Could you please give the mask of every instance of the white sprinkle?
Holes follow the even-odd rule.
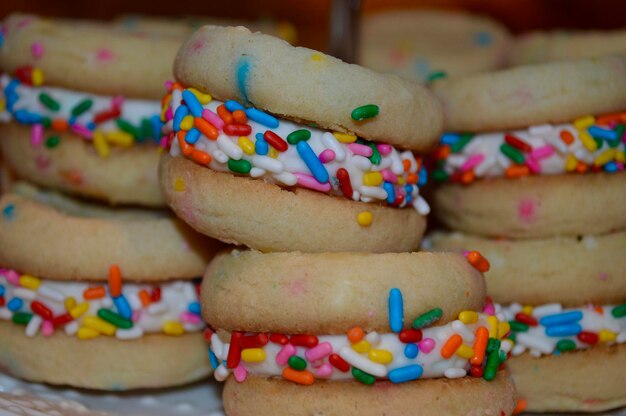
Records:
[[[218,335],[214,333],[211,337],[210,342],[211,340],[211,348],[218,359],[220,360],[224,359],[223,354],[222,356],[223,347],[223,343],[220,339]]]
[[[421,196],[416,196],[418,197],[413,200],[412,204],[419,214],[425,216],[429,214],[430,212],[430,207],[427,201]]]
[[[517,344],[516,343],[511,351],[511,352],[513,356],[518,356],[522,354],[526,349],[526,347],[518,343]]]
[[[18,287],[20,288],[15,288],[13,291],[13,296],[21,298],[21,299],[30,301],[35,300],[37,296],[37,292],[34,291],[29,289]]]
[[[261,168],[267,171],[274,173],[281,173],[284,168],[283,163],[277,159],[266,156],[259,155],[255,155],[252,159],[252,164],[257,167]]]
[[[223,381],[227,378],[230,373],[230,371],[222,364],[220,364],[214,372],[214,376],[217,381]]]
[[[392,162],[391,167],[391,171],[396,175],[402,175],[404,172],[404,166],[400,157],[397,152],[393,151],[392,152],[389,156],[391,158]]]
[[[256,167],[252,167],[250,171],[250,176],[253,178],[259,178],[265,175],[266,171],[260,168]]]
[[[540,318],[544,316],[559,313],[562,311],[562,305],[558,303],[550,303],[552,304],[547,304],[539,306],[534,308],[532,315],[535,317]]]
[[[387,193],[383,188],[371,186],[360,186],[359,191],[363,197],[364,196],[374,198],[380,200],[385,200],[387,197]]]
[[[554,347],[548,340],[544,339],[537,338],[527,333],[521,332],[516,335],[516,343],[520,344],[539,351],[545,354],[549,354],[553,352]]]
[[[337,141],[335,137],[332,133],[327,132],[322,135],[322,143],[329,148],[335,153],[335,161],[341,162],[345,160],[346,154],[344,150],[342,145]]]
[[[13,319],[12,318],[12,312],[7,308],[0,308],[0,319],[9,320]]]
[[[68,336],[72,336],[74,335],[78,332],[79,326],[78,322],[76,321],[72,321],[68,323],[67,323],[64,328],[65,332]]]
[[[131,306],[132,310],[138,310],[143,308],[143,306],[137,294],[135,293],[127,293],[126,296],[130,306]]]
[[[237,144],[233,143],[229,137],[225,135],[219,135],[216,141],[219,148],[221,150],[227,155],[231,158],[235,160],[240,160],[243,156],[243,150]]]
[[[448,369],[444,371],[444,376],[449,379],[453,379],[460,378],[466,376],[467,373],[465,369],[459,368],[448,368]]]
[[[139,338],[143,336],[143,330],[140,326],[136,325],[132,328],[128,329],[117,329],[116,332],[116,338],[117,338],[121,340],[128,340],[135,339]]]
[[[228,156],[222,151],[218,149],[214,150],[212,155],[215,160],[220,163],[224,164],[228,162]]]
[[[155,302],[157,303],[152,303],[148,306],[147,311],[149,314],[154,315],[161,314],[165,312],[169,309],[168,305],[164,302]]]
[[[34,337],[38,332],[43,321],[42,317],[38,315],[33,315],[30,320],[26,327],[25,331],[25,335],[28,337]]]
[[[380,334],[375,331],[371,331],[373,332],[369,332],[365,337],[366,341],[367,341],[373,346],[379,345],[381,338]]]
[[[539,124],[541,125],[536,125],[528,127],[528,132],[532,135],[536,135],[543,136],[543,135],[551,133],[554,129],[554,127],[550,124]]]
[[[38,287],[37,293],[42,297],[52,301],[59,302],[63,302],[64,299],[64,295],[60,292],[44,284],[43,284]]]
[[[362,171],[368,171],[370,170],[372,165],[370,160],[367,158],[363,156],[357,155],[351,156],[351,160],[355,167]]]
[[[353,366],[358,368],[365,372],[377,377],[387,377],[387,370],[385,366],[371,361],[352,349],[351,347],[344,345],[339,351],[340,357]]]
[[[295,186],[297,183],[297,177],[291,173],[286,171],[285,171],[278,174],[274,174],[273,177],[278,181],[288,186]]]

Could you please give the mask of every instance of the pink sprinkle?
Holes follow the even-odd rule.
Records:
[[[287,345],[283,346],[276,356],[275,360],[277,364],[282,366],[287,364],[289,359],[291,356],[295,355],[296,351],[296,347],[291,344],[285,344]]]
[[[533,149],[531,153],[530,152],[531,157],[537,160],[539,160],[550,157],[554,154],[554,149],[548,145]]]
[[[538,161],[534,159],[531,154],[531,156],[527,158],[526,157],[525,163],[531,172],[536,174],[541,173],[541,167]]]
[[[71,125],[71,130],[76,133],[80,135],[86,139],[91,140],[93,139],[93,132],[86,127],[86,126],[75,123],[75,124]]]
[[[236,381],[241,383],[245,381],[247,377],[247,371],[243,366],[239,365],[233,370],[233,374]]]
[[[331,186],[328,182],[323,184],[319,182],[312,176],[306,174],[300,173],[294,173],[298,180],[298,184],[307,188],[321,192],[328,192],[331,190]]]
[[[435,342],[433,339],[429,338],[425,338],[418,343],[418,347],[420,351],[426,354],[430,353],[434,348],[435,346]]]
[[[335,159],[336,155],[334,151],[330,149],[326,149],[320,153],[319,158],[322,163],[326,163],[331,162]]]
[[[518,209],[518,215],[520,219],[524,222],[529,223],[534,221],[536,214],[536,205],[535,201],[528,199],[523,199],[519,202]]]
[[[104,48],[100,48],[96,53],[96,59],[101,62],[112,61],[115,57],[114,53],[108,49]]]
[[[40,329],[42,335],[48,337],[53,335],[54,331],[54,327],[51,321],[47,320],[44,320]]]
[[[465,162],[460,168],[462,172],[465,172],[470,170],[474,168],[481,163],[485,158],[484,154],[480,153],[479,153],[468,158]]]
[[[617,168],[620,171],[624,171],[624,163],[620,162],[616,162]]]
[[[387,144],[376,144],[377,148],[381,155],[385,156],[391,153],[393,149],[393,148],[391,145]]]
[[[16,271],[12,270],[7,270],[4,274],[5,277],[8,282],[14,286],[18,287],[20,286],[19,281],[19,275]]]
[[[121,95],[119,95],[112,98],[111,103],[112,107],[116,109],[120,109],[124,103],[124,97]]]
[[[165,81],[164,85],[166,90],[169,91],[174,83],[174,81],[170,80],[166,80],[168,81]]]
[[[142,313],[142,311],[140,310],[137,310],[133,311],[131,318],[132,321],[136,323],[137,322],[141,319]]]
[[[170,106],[166,111],[165,113],[165,117],[166,121],[172,120],[174,116],[173,110]]]
[[[33,146],[41,146],[43,139],[44,133],[44,129],[42,124],[35,124],[32,126],[31,133],[31,142]]]
[[[333,372],[333,367],[328,363],[324,363],[323,365],[318,368],[316,372],[316,376],[322,378],[327,378],[331,376]]]
[[[202,118],[204,119],[213,125],[213,126],[219,130],[222,130],[224,126],[224,121],[217,114],[212,111],[208,109],[204,109],[202,112]],[[171,111],[171,107],[167,110]]]
[[[193,314],[189,312],[185,312],[181,314],[180,319],[182,322],[186,323],[195,324],[193,325],[198,324],[202,323],[202,322],[201,318],[197,315]]]
[[[44,50],[43,45],[39,42],[34,42],[31,46],[31,50],[32,54],[35,59],[39,59],[44,54]]]
[[[491,316],[495,315],[495,309],[493,303],[489,303],[485,305],[483,309],[483,313],[484,313]]]
[[[168,137],[167,136],[163,136],[160,140],[160,147],[165,148],[163,149],[167,148]]]
[[[328,342],[323,342],[305,352],[305,357],[308,361],[312,362],[318,360],[327,356],[331,354],[333,350],[332,345]]]
[[[389,169],[384,169],[380,172],[384,180],[384,181],[394,183],[394,184],[397,183],[398,180],[396,175]]]
[[[373,150],[368,146],[356,143],[350,143],[347,147],[353,154],[362,156],[367,157],[371,157],[373,153]]]

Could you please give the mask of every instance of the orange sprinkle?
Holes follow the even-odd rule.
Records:
[[[168,103],[171,98],[171,93],[167,93],[161,100],[161,107],[163,107]]]
[[[185,139],[187,132],[180,130],[177,134],[178,143],[182,153],[184,156],[188,156],[192,154],[194,150],[194,146],[186,142]]]
[[[579,161],[578,164],[575,169],[577,173],[586,173],[588,170],[588,166],[582,162]]]
[[[347,336],[350,342],[353,344],[360,342],[363,338],[364,337],[364,333],[363,329],[359,326],[357,326],[352,328],[347,331]]]
[[[312,385],[314,382],[314,375],[309,371],[305,370],[299,371],[294,369],[290,367],[287,367],[283,370],[282,374],[285,379],[294,382],[298,384],[307,385]]]
[[[226,108],[224,104],[221,104],[221,105],[217,107],[217,112],[221,119],[227,124],[231,124],[234,120],[232,115]]]
[[[573,143],[575,139],[574,138],[574,137],[570,132],[566,130],[562,130],[559,135],[560,135],[561,140],[566,144],[569,145]]]
[[[122,282],[121,271],[117,265],[112,265],[109,270],[109,290],[112,298],[119,297],[122,293]]]
[[[407,177],[407,183],[410,184],[416,184],[418,181],[418,174],[416,173],[410,173]]]
[[[528,176],[530,172],[528,167],[525,165],[512,165],[507,168],[505,172],[506,177],[510,179],[519,178],[519,177]]]
[[[526,409],[527,405],[527,401],[524,399],[518,399],[516,405],[515,409],[513,411],[512,415],[516,415],[520,414]]]
[[[465,185],[467,185],[473,183],[475,179],[475,175],[474,171],[470,169],[470,170],[463,172],[460,178],[461,183]]]
[[[59,171],[59,173],[63,178],[69,182],[74,185],[80,185],[84,182],[81,175],[78,171],[74,170],[63,170]]]
[[[405,159],[403,161],[404,171],[407,172],[408,172],[411,166],[411,162],[409,160]]]
[[[102,298],[106,296],[106,291],[104,286],[96,286],[98,287],[94,287],[86,289],[83,293],[83,297],[85,300],[89,300]]]
[[[180,83],[176,82],[175,81],[172,85],[172,90],[182,90],[184,89]]]
[[[488,342],[489,336],[489,332],[486,327],[480,326],[475,332],[475,340],[473,348],[474,354],[470,359],[470,364],[476,366],[480,366],[483,362]]]
[[[599,306],[595,306],[595,308],[594,308],[597,313],[602,314],[604,313],[604,309],[603,307],[598,305]]]
[[[142,304],[142,306],[147,307],[151,302],[151,297],[149,293],[144,289],[142,289],[138,294],[138,296]]]
[[[51,128],[55,131],[60,132],[64,132],[68,130],[69,125],[67,121],[63,119],[53,119],[51,123]]]
[[[210,328],[205,328],[204,332],[203,333],[204,340],[207,342],[210,342],[211,340],[211,338],[214,333]]]
[[[219,134],[218,130],[214,127],[211,123],[204,119],[197,116],[194,120],[194,126],[199,130],[207,137],[212,140],[216,140],[218,138]]]
[[[233,118],[236,123],[242,124],[246,124],[247,122],[247,117],[244,111],[242,110],[235,110],[232,114]]]
[[[196,162],[203,165],[207,165],[211,162],[212,158],[211,155],[203,151],[195,149],[191,154],[191,158]]]
[[[626,113],[612,113],[614,114],[609,114],[601,116],[596,118],[596,124],[601,125],[608,126],[612,123],[616,123],[621,121],[626,115]]]
[[[486,258],[481,255],[478,251],[470,251],[467,255],[467,260],[474,268],[482,273],[488,272],[490,268],[490,264]]]
[[[445,145],[438,147],[435,151],[433,157],[437,160],[441,160],[445,159],[450,155],[451,151],[451,149],[449,145]]]
[[[454,334],[449,338],[441,349],[440,353],[443,358],[447,359],[451,357],[462,344],[462,337],[458,334]]]

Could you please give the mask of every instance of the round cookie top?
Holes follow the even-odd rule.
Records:
[[[456,319],[460,312],[467,310],[480,311],[485,298],[484,279],[463,256],[450,253],[409,253],[393,254],[337,253],[306,254],[301,252],[263,254],[256,251],[235,251],[219,253],[206,271],[201,294],[204,318],[215,329],[292,334],[342,334],[349,329],[358,326],[367,331],[390,332],[388,297],[393,288],[401,292],[404,306],[405,328],[409,328],[414,319],[438,307],[442,313],[435,325],[441,325]]]
[[[590,115],[599,115],[626,109],[626,55],[574,61],[558,62],[524,66],[490,73],[471,76],[459,79],[443,80],[434,85],[434,91],[442,101],[446,117],[446,129],[450,131],[471,132],[494,131],[527,127],[536,124],[568,122],[580,117]]]
[[[295,48],[282,40],[258,33],[252,33],[244,28],[204,26],[188,39],[180,49],[175,62],[175,76],[185,86],[194,87],[223,101],[231,99],[298,121],[311,122],[323,128],[357,135],[368,140],[381,141],[414,150],[426,150],[434,144],[443,124],[443,116],[439,102],[423,87],[389,74],[380,74],[362,67],[345,63],[335,58],[307,48]]]
[[[50,191],[42,191],[22,183],[17,185],[0,199],[0,266],[55,280],[81,280],[108,281],[110,267],[117,264],[125,280],[136,282],[164,281],[172,279],[190,279],[202,275],[207,264],[220,244],[197,233],[166,211],[152,211],[144,209],[110,208],[79,201]]]
[[[360,55],[360,64],[377,71],[394,73],[422,83],[445,75],[453,77],[491,70],[503,67],[510,44],[510,36],[506,28],[497,22],[486,17],[453,11],[431,10],[396,10],[364,16],[361,26]]]
[[[158,99],[163,95],[163,83],[172,77],[172,65],[176,52],[183,39],[179,37],[133,34],[113,26],[95,22],[58,19],[46,19],[31,15],[12,14],[3,22],[3,37],[0,49],[0,69],[8,73],[28,67],[41,69],[47,85],[85,91],[105,95],[113,95],[122,94],[127,97]]]
[[[626,53],[626,29],[610,31],[569,31],[533,32],[522,35],[515,39],[511,52],[509,63],[513,65],[523,65],[544,62],[599,57],[605,55]]]

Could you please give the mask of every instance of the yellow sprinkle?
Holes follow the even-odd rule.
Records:
[[[567,159],[565,165],[565,167],[566,171],[571,172],[575,170],[578,164],[578,161],[575,156],[574,156],[570,154]]]
[[[34,68],[31,73],[31,79],[32,85],[36,87],[39,86],[43,85],[44,81],[44,77],[43,72],[42,70],[38,68]]]
[[[594,161],[595,166],[599,167],[603,166],[616,158],[616,153],[617,153],[615,149],[607,149],[599,155],[598,155]]]
[[[262,362],[266,360],[266,355],[265,351],[261,348],[250,348],[241,350],[241,359],[246,362]]]
[[[249,138],[242,136],[238,138],[238,144],[241,149],[247,154],[250,155],[254,155],[255,153],[255,145]]]
[[[592,116],[585,116],[574,120],[574,122],[573,123],[576,129],[581,130],[585,130],[595,124],[595,118]]]
[[[473,348],[465,344],[462,344],[456,351],[455,353],[460,357],[467,359],[471,358],[474,354],[474,352]]]
[[[93,136],[93,144],[96,151],[101,158],[106,158],[109,156],[110,152],[109,146],[107,140],[105,136],[102,132],[98,131],[94,131]]]
[[[97,331],[98,333],[110,336],[114,335],[116,331],[116,327],[110,323],[107,322],[96,316],[91,315],[84,317],[82,323],[84,328],[88,328]]]
[[[129,147],[133,145],[134,141],[134,137],[130,134],[121,130],[117,130],[115,131],[111,131],[106,133],[105,135],[108,141],[109,142],[118,146],[125,147]]]
[[[31,275],[30,275],[25,274],[20,276],[19,281],[20,286],[33,290],[37,290],[41,283],[40,279]]]
[[[531,316],[534,310],[534,307],[530,305],[526,305],[522,307],[522,312],[527,315]]]
[[[186,187],[186,185],[183,179],[179,178],[176,178],[173,188],[175,192],[181,192],[185,191]]]
[[[310,58],[312,61],[316,61],[318,62],[323,60],[323,56],[321,54],[315,53],[313,54],[312,54]]]
[[[356,141],[357,137],[354,135],[345,133],[335,132],[333,134],[338,141],[344,143],[352,143]]]
[[[405,183],[404,178],[401,176],[397,176],[397,184],[400,185],[404,185]]]
[[[65,308],[68,312],[72,310],[77,305],[76,301],[73,297],[69,297],[65,299],[64,304]]]
[[[489,316],[488,315],[487,320],[489,327],[489,337],[492,338],[497,338],[498,332],[498,321],[496,317],[494,316]]]
[[[579,137],[584,147],[593,152],[597,150],[597,144],[596,142],[589,133],[585,130],[580,130],[579,133]]]
[[[498,324],[498,339],[500,339],[504,337],[510,330],[510,325],[508,322],[504,321],[500,321]]]
[[[473,311],[463,311],[459,314],[458,319],[465,324],[473,324],[477,322],[478,320],[478,313]]]
[[[370,360],[385,365],[391,363],[393,359],[393,355],[390,351],[379,349],[371,349],[368,354]]]
[[[77,305],[70,310],[69,311],[70,315],[75,319],[76,319],[84,314],[88,310],[89,306],[89,305],[86,301],[82,303]]]
[[[0,100],[0,112],[2,112],[6,111],[6,104],[5,100],[1,99]]]
[[[194,88],[188,88],[189,91],[193,93],[202,105],[206,105],[212,101],[212,97],[210,94],[206,94],[201,92]]]
[[[168,109],[167,107],[163,107],[161,110],[160,116],[160,120],[163,122],[167,121],[166,120],[166,116],[165,115]]]
[[[184,334],[185,332],[183,325],[181,323],[173,321],[166,321],[163,325],[163,332],[168,335],[179,336]]]
[[[371,212],[367,211],[361,211],[357,216],[357,221],[359,225],[366,227],[372,224],[373,220],[373,216]]]
[[[180,124],[180,129],[186,131],[190,130],[194,125],[194,117],[190,115],[186,115],[182,120]]]
[[[366,340],[362,340],[354,344],[352,344],[352,348],[357,352],[362,353],[368,352],[371,348],[371,344],[367,341]]]
[[[598,335],[600,343],[601,342],[612,342],[616,340],[617,336],[615,332],[604,329],[600,331],[599,331]]]
[[[364,185],[369,186],[378,186],[383,183],[383,178],[381,173],[379,172],[369,172],[363,175],[363,181]]]
[[[297,40],[297,31],[292,23],[286,21],[282,21],[277,23],[277,31],[280,38],[292,44],[294,44]]]
[[[84,327],[80,327],[82,328],[79,328],[77,333],[77,337],[82,340],[91,339],[98,337],[100,335],[99,332],[93,329]]]
[[[272,158],[277,158],[279,154],[278,150],[270,146],[270,148],[268,152],[268,156],[270,156]]]
[[[616,151],[615,161],[622,163],[626,163],[626,152],[622,151]]]

